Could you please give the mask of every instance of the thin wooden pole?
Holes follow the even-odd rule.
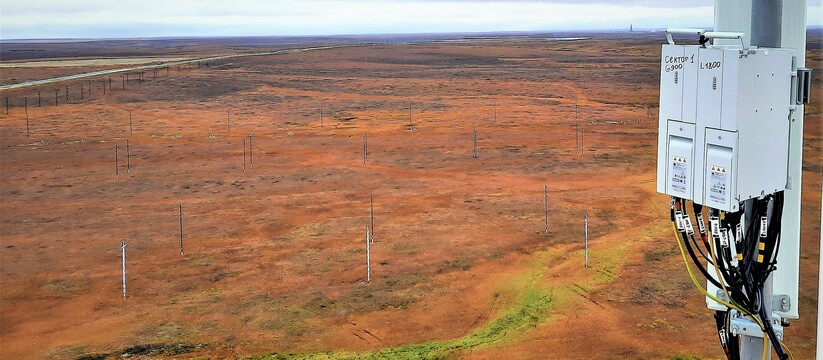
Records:
[[[129,142],[130,141],[126,140],[127,162],[127,173],[130,173],[130,151]]]
[[[6,115],[10,114],[9,113],[9,99],[10,98],[6,97],[5,98]]]
[[[243,170],[245,173],[246,169],[246,141],[244,138],[243,143]]]
[[[84,93],[85,93],[83,84],[80,84],[81,101],[85,100],[84,99]]]
[[[412,105],[410,102],[409,107],[409,123],[410,129],[413,126],[412,121]]]
[[[549,232],[549,228],[548,207],[548,200],[547,185],[544,185],[544,199],[545,219],[545,234],[548,239]]]
[[[374,216],[373,195],[374,194],[370,194],[370,212],[371,238],[371,242],[374,243],[375,233]]]
[[[496,100],[495,100],[493,105],[494,113],[493,119],[493,123],[496,123],[496,113],[497,115],[496,108]]]
[[[129,111],[129,120],[130,136],[133,136],[133,128],[132,117],[132,113],[133,112]]]
[[[478,158],[477,149],[477,133],[476,128],[474,128],[473,137],[473,158],[476,159]]]
[[[252,168],[253,168],[253,160],[252,141],[252,137],[253,137],[252,133],[249,133],[248,137],[249,144],[248,142],[249,154],[249,167]]]
[[[575,137],[576,145],[575,149],[576,153],[580,153],[579,136],[579,131],[578,110],[578,104],[576,99],[575,102]]]
[[[56,89],[55,92],[55,106],[58,106],[58,99],[59,93],[59,89]]]
[[[184,257],[184,252],[183,233],[183,227],[182,222],[183,218],[182,211],[182,204],[179,204],[179,228],[180,248],[180,255]]]
[[[68,85],[65,86],[66,94],[66,103],[70,102],[69,101],[69,89]]]
[[[26,124],[26,134],[28,138],[30,136],[29,129],[29,118],[27,108],[27,97],[24,97],[24,101]]]
[[[320,107],[320,125],[322,129],[323,126],[323,109],[324,108]]]
[[[227,109],[227,131],[230,132],[230,109]],[[198,63],[199,65],[199,62]]]
[[[116,177],[119,177],[119,173],[118,156],[118,146],[116,143],[115,148],[115,169]]]
[[[42,107],[41,96],[41,92],[42,91],[38,90],[38,107]]]
[[[584,158],[584,128],[581,128],[580,131],[580,150],[581,158]]]
[[[121,244],[122,266],[122,291],[124,299],[126,298],[126,244],[125,240],[121,240]]]

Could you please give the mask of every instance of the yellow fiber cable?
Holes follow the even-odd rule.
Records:
[[[673,223],[672,226],[676,239],[686,268],[694,284],[704,295],[717,302],[729,308],[734,309],[746,315],[758,324],[763,331],[763,325],[758,318],[754,317],[750,312],[738,306],[720,299],[707,292],[702,286],[696,278],[689,264],[682,245],[680,235]]]
[[[789,355],[790,359],[794,360],[793,354],[792,353],[788,346],[782,341],[780,341],[781,346],[784,348]]]
[[[764,326],[760,320],[748,311],[730,303],[720,299],[708,293],[702,286],[696,278],[690,266],[681,242],[681,237],[673,223],[672,227],[686,268],[694,284],[704,295],[717,302],[725,306],[739,311],[745,314],[759,325],[764,336],[763,344],[764,343],[763,355],[762,359],[766,360],[768,349],[768,337],[765,331]],[[722,277],[720,280],[721,285],[723,284]],[[711,255],[714,255],[713,250]],[[783,344],[784,348],[785,344]],[[711,248],[711,241],[710,246]]]
[[[717,302],[730,308],[737,309],[739,308],[733,305],[714,296],[708,293],[702,286],[696,278],[689,264],[682,245],[680,236],[673,224],[672,225],[673,229],[675,233],[677,241],[683,260],[690,277],[695,285],[704,295]]]

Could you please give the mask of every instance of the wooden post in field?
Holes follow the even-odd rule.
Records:
[[[581,128],[580,131],[580,150],[581,158],[584,158],[584,128]]]
[[[412,105],[410,102],[409,107],[409,127],[411,128],[413,126],[412,121]]]
[[[227,109],[227,131],[230,132],[230,109]],[[198,63],[199,65],[199,62]]]
[[[84,93],[85,93],[83,84],[80,84],[81,101],[85,100],[84,99]]]
[[[366,251],[367,279],[367,283],[370,283],[370,235],[369,226],[367,226],[366,231]]]
[[[116,177],[119,177],[119,173],[118,154],[118,146],[116,143],[115,148],[115,169]]]
[[[179,204],[179,228],[180,248],[180,255],[184,257],[183,233],[183,227],[182,222],[183,218],[182,213],[182,204]]]
[[[92,84],[91,80],[87,80],[88,86],[88,94],[90,98],[92,94],[91,90],[92,92]]]
[[[68,85],[65,86],[66,94],[66,103],[70,102],[69,101],[69,89]]]
[[[373,198],[373,194],[370,194],[370,216],[371,236],[371,240],[370,238],[371,243],[374,243],[375,234],[374,215]]]
[[[363,144],[363,164],[365,165],[367,162],[368,153],[367,150],[367,136],[365,132],[364,131]]]
[[[25,119],[26,117],[26,134],[28,138],[30,136],[29,129],[29,118],[27,110],[27,97],[24,97]]]
[[[477,149],[477,133],[476,128],[474,128],[473,137],[473,158],[476,159],[478,158]]]
[[[252,168],[253,168],[253,160],[252,141],[252,133],[249,133],[248,138],[249,158],[249,167]]]
[[[130,136],[133,136],[133,128],[132,117],[132,113],[133,112],[129,111],[129,122]]]
[[[108,76],[109,91],[113,90],[112,89],[112,80],[111,76]]]
[[[58,106],[58,99],[59,93],[59,89],[56,89],[55,92],[55,106]]]
[[[38,107],[42,107],[41,96],[41,92],[42,91],[38,90]]]
[[[496,101],[495,99],[493,106],[494,115],[493,116],[493,124],[496,124]]]
[[[125,240],[121,240],[121,245],[122,267],[122,291],[124,299],[126,298],[126,244]]]
[[[544,185],[544,200],[545,220],[545,234],[548,240],[549,232],[549,227],[548,206],[548,200],[547,185]]]
[[[104,80],[103,82],[103,86],[102,87],[104,97],[106,94],[106,84]]]
[[[126,84],[127,75],[125,76],[121,75],[122,83],[122,88],[124,91]]]
[[[246,169],[246,141],[244,138],[243,143],[243,170],[245,173]]]
[[[320,107],[320,125],[322,129],[323,126],[323,109],[324,108]]]
[[[584,263],[585,268],[588,268],[589,260],[588,231],[588,219],[587,215],[588,214],[584,215],[584,230],[585,252],[585,265]]]
[[[575,102],[575,137],[576,145],[575,149],[576,153],[580,153],[579,136],[579,132],[578,111],[578,104],[576,99]]]
[[[9,113],[9,101],[8,97],[5,97],[5,101],[6,115],[10,114]]]
[[[126,140],[127,162],[127,173],[130,173],[130,151],[129,142],[130,141]]]

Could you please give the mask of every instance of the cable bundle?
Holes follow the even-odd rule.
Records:
[[[737,213],[728,213],[712,208],[708,209],[708,228],[704,222],[702,205],[694,203],[693,209],[701,245],[695,238],[694,228],[686,207],[686,199],[672,198],[671,217],[682,256],[694,283],[706,296],[728,308],[716,312],[715,316],[720,342],[728,360],[739,360],[739,344],[733,340],[730,328],[731,310],[735,310],[758,324],[775,349],[779,359],[784,360],[789,358],[776,335],[764,304],[764,290],[764,286],[769,276],[776,268],[776,259],[780,245],[780,234],[784,192],[778,192],[759,199],[745,200]],[[699,272],[713,285],[723,291],[728,301],[709,294],[697,281],[686,257],[686,251]],[[767,352],[764,340],[764,360]],[[704,267],[703,260],[709,265]]]

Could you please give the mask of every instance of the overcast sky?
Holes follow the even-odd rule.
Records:
[[[476,0],[249,0],[26,0],[0,0],[0,39],[160,37],[167,36],[259,36],[282,35],[379,34],[396,33],[516,31],[532,31],[628,28],[631,23],[636,28],[655,28],[697,26],[711,26],[713,22],[713,0],[539,0],[498,1]],[[820,25],[823,17],[820,0],[808,0],[809,24]]]

